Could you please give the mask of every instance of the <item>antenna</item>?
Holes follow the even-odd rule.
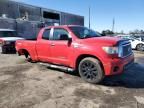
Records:
[[[91,7],[89,5],[89,30],[91,27],[91,16],[90,18],[91,14]]]
[[[115,24],[115,18],[113,18],[112,25],[112,32],[114,32]]]

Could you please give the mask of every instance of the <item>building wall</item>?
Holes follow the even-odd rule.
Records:
[[[84,26],[84,17],[82,16],[80,16],[72,14],[62,12],[61,15],[61,24],[64,25],[80,25]]]
[[[39,27],[38,29],[38,23],[36,22],[25,21],[21,21],[17,20],[17,28],[18,34],[19,36],[27,39],[31,39],[36,38],[37,34],[40,29]]]
[[[8,0],[0,0],[0,28],[10,28],[16,30],[19,36],[21,37],[28,38],[32,38],[36,37],[37,34],[41,27],[53,25],[57,24],[62,25],[80,25],[84,26],[84,17],[82,16],[71,14],[63,12],[43,8],[29,5],[21,3]]]
[[[41,8],[28,5],[22,4],[18,4],[19,6],[18,5],[19,9],[18,7],[19,13],[19,18],[21,18],[25,16],[26,12],[28,13],[28,20],[31,21],[40,21],[41,19]]]
[[[19,15],[18,10],[18,6],[15,2],[11,2],[7,0],[0,0],[0,16],[3,16],[1,15],[6,14],[8,18],[16,19]]]
[[[10,19],[0,18],[0,28],[4,28],[8,29],[6,28],[11,29],[16,29],[16,23],[14,19]]]

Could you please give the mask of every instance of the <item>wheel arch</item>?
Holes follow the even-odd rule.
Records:
[[[29,55],[30,55],[28,50],[24,49],[19,49],[18,52],[19,55],[25,55],[26,59],[28,56]]]
[[[76,71],[78,68],[78,66],[81,60],[87,57],[91,57],[97,59],[98,60],[103,71],[104,71],[104,67],[102,61],[96,56],[89,54],[81,54],[83,55],[79,55],[76,60],[75,67]]]

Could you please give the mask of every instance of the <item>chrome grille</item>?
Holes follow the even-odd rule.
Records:
[[[123,58],[128,56],[132,54],[132,50],[131,45],[129,41],[121,41],[119,44],[119,57],[122,57]]]
[[[123,57],[129,56],[132,52],[131,44],[129,44],[122,46],[123,48]]]

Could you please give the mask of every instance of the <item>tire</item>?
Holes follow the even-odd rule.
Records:
[[[140,51],[144,51],[144,44],[138,44],[136,47],[137,50]]]
[[[105,76],[102,68],[99,61],[96,59],[91,57],[87,57],[87,58],[82,59],[80,62],[78,67],[79,73],[82,79],[83,79],[87,82],[91,83],[96,84],[100,83],[104,78],[104,76]]]
[[[28,53],[25,53],[25,57],[27,62],[34,63],[36,63],[36,61],[33,61],[31,57]]]
[[[30,56],[28,55],[26,58],[26,59],[28,62],[32,62],[32,60]]]

